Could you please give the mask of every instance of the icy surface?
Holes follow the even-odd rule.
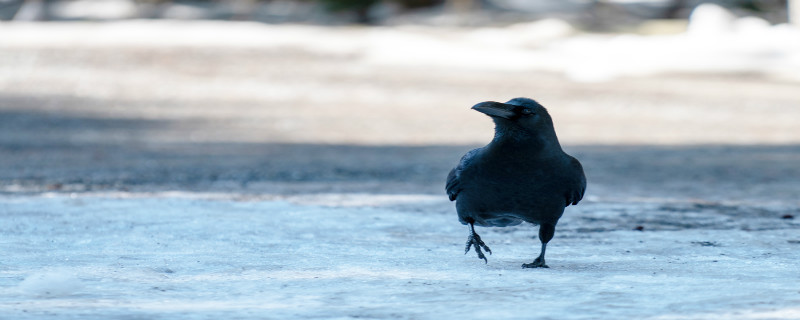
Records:
[[[299,196],[278,201],[189,194],[126,195],[122,194],[17,196],[0,198],[0,319],[80,318],[85,319],[133,318],[232,319],[254,318],[299,319],[438,319],[445,318],[544,319],[634,318],[639,319],[800,319],[800,236],[797,219],[780,219],[787,212],[796,214],[794,207],[760,207],[744,204],[684,203],[644,200],[616,203],[589,199],[576,207],[569,207],[548,250],[549,269],[520,269],[539,252],[535,226],[477,230],[494,252],[486,265],[472,254],[462,254],[467,229],[458,223],[450,203],[441,197],[416,195],[394,196],[347,195]]]

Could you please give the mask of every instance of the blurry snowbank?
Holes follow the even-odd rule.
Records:
[[[117,19],[128,19],[136,16],[138,10],[135,2],[128,0],[78,0],[67,2],[56,2],[54,6],[51,10],[59,12],[64,19],[106,19],[110,20]]]
[[[687,32],[682,34],[654,36],[624,35],[595,35],[577,34],[565,21],[545,20],[499,28],[458,29],[423,27],[374,28],[341,28],[204,21],[183,22],[175,21],[129,21],[104,24],[76,23],[31,24],[17,23],[0,25],[0,48],[27,47],[56,47],[63,48],[86,47],[222,47],[302,50],[308,52],[346,57],[354,63],[372,66],[470,69],[504,71],[545,71],[561,73],[576,81],[605,81],[619,77],[652,75],[662,73],[752,73],[800,81],[800,29],[787,25],[770,26],[766,21],[753,17],[737,18],[721,7],[708,4],[698,7],[692,14]]]
[[[611,37],[584,37],[572,39],[555,46],[566,55],[572,55],[576,63],[565,65],[565,71],[570,78],[581,81],[603,81],[622,76],[642,76],[663,73],[743,73],[764,74],[786,79],[800,80],[800,29],[787,25],[770,26],[767,21],[752,17],[738,18],[722,7],[711,4],[705,4],[696,8],[691,15],[687,32],[679,35],[652,36],[623,35]],[[580,52],[585,53],[582,60],[575,55]]]

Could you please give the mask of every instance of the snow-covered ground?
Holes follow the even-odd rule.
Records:
[[[52,194],[0,197],[0,319],[80,318],[95,319],[181,318],[186,319],[445,319],[599,319],[795,319],[800,318],[800,237],[797,219],[780,219],[793,208],[764,208],[746,204],[724,204],[635,200],[623,203],[589,199],[566,212],[548,252],[549,269],[520,269],[539,252],[535,226],[478,230],[493,250],[488,264],[462,251],[467,229],[457,222],[454,211],[443,196],[409,195],[382,196],[359,194],[256,198],[215,194],[167,193],[157,194]]]

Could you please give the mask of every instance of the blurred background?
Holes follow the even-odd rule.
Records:
[[[587,196],[596,200],[635,198],[767,201],[796,204],[800,188],[800,1],[770,0],[691,1],[687,0],[244,0],[232,1],[85,0],[0,0],[0,169],[0,193],[115,191],[151,192],[173,190],[281,195],[304,193],[443,193],[444,178],[465,151],[489,142],[493,130],[491,120],[469,108],[482,100],[504,101],[519,96],[532,97],[551,110],[562,145],[584,163],[590,183]]]
[[[2,0],[2,20],[33,21],[73,20],[96,20],[105,21],[123,19],[237,20],[270,23],[304,23],[322,25],[341,25],[355,23],[378,25],[394,25],[411,24],[471,26],[502,25],[545,18],[555,18],[564,19],[587,30],[623,30],[640,27],[643,22],[662,19],[672,20],[672,31],[679,31],[680,21],[688,18],[694,8],[701,4],[710,3],[724,7],[738,15],[756,16],[772,23],[786,23],[791,15],[796,13],[791,10],[797,3],[792,0],[721,0],[713,1],[691,0],[568,0],[564,1],[546,0],[226,0]]]

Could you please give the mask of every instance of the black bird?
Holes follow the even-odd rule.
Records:
[[[489,227],[501,227],[517,225],[524,221],[539,225],[539,238],[542,244],[540,255],[531,263],[522,264],[523,268],[549,267],[545,264],[546,245],[553,237],[556,225],[566,206],[577,203],[582,199],[586,186],[586,179],[580,162],[563,151],[558,141],[551,118],[546,109],[534,100],[527,98],[516,98],[504,103],[489,101],[476,104],[471,108],[491,117],[495,123],[495,137],[488,145],[470,151],[462,157],[458,166],[451,170],[447,178],[446,191],[451,201],[455,201],[460,222],[469,226],[470,232],[466,245],[466,254],[473,245],[479,258],[489,263],[481,249],[491,254],[490,250],[475,231],[474,225]]]

